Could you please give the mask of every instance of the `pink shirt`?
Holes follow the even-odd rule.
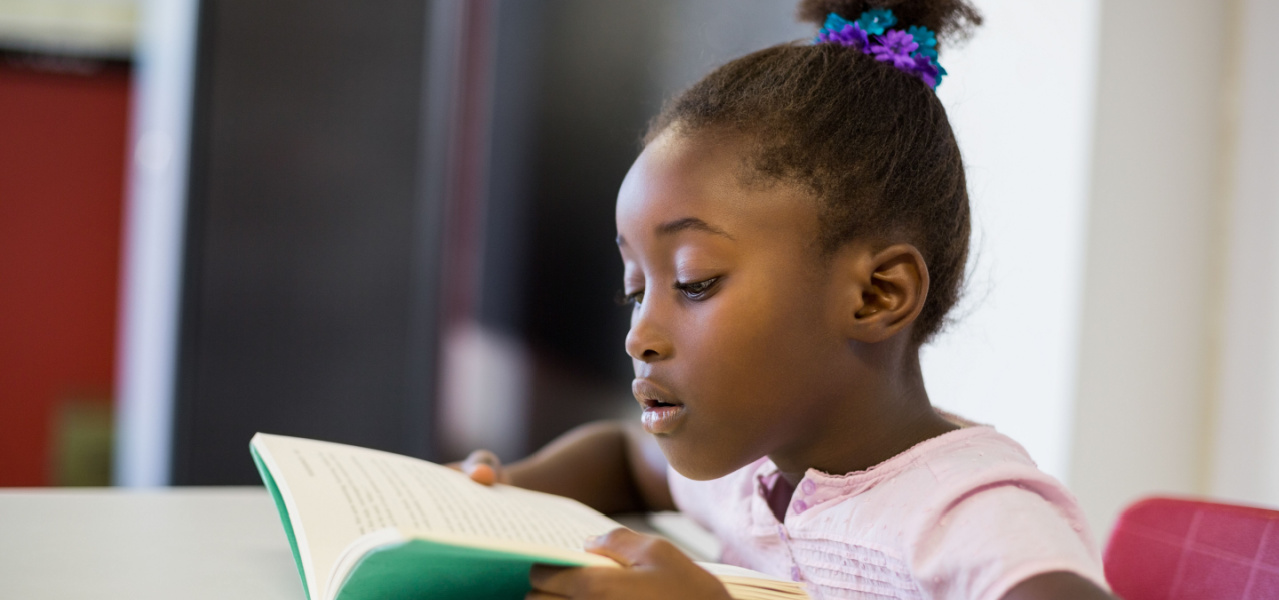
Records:
[[[835,476],[809,469],[796,489],[783,522],[778,522],[764,496],[779,474],[771,460],[763,458],[723,478],[702,482],[690,480],[671,470],[668,480],[677,506],[723,541],[723,562],[805,582],[813,598],[907,598],[995,600],[1030,576],[1055,571],[1074,572],[1107,589],[1098,552],[1074,497],[1060,482],[1040,471],[1019,444],[985,425],[960,429],[926,441],[866,471]]]

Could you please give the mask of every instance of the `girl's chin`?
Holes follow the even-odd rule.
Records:
[[[709,481],[726,476],[754,461],[756,459],[735,460],[714,456],[707,449],[685,444],[679,441],[659,436],[658,442],[671,467],[683,477],[698,481]]]

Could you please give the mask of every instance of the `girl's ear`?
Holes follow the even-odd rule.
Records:
[[[851,306],[845,306],[843,316],[847,337],[861,342],[872,343],[884,341],[909,328],[923,308],[929,286],[929,277],[927,267],[920,252],[911,244],[895,244],[875,251],[865,246],[851,249],[852,253],[844,256],[842,267],[847,270],[845,297],[851,300]]]

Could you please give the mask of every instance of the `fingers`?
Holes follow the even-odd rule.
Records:
[[[497,474],[493,467],[487,464],[482,463],[474,466],[468,473],[473,481],[485,485],[494,485],[498,479]]]
[[[612,559],[624,566],[655,566],[669,564],[673,561],[680,560],[689,561],[686,557],[669,542],[660,538],[640,534],[625,528],[611,530],[608,534],[587,540],[585,549],[589,552],[602,555]]]
[[[530,569],[529,578],[532,591],[526,598],[530,600],[569,600],[697,598],[704,600],[732,600],[723,584],[710,573],[699,567],[670,543],[662,539],[639,534],[623,527],[587,541],[587,550],[613,559],[625,567],[563,567],[536,565]]]
[[[615,597],[620,585],[619,577],[625,572],[621,569],[610,567],[564,567],[548,565],[534,565],[530,570],[529,579],[532,590],[525,598],[535,598],[539,600],[555,598],[580,598],[591,599]]]
[[[492,485],[500,481],[500,461],[494,453],[486,450],[475,450],[460,465],[462,471],[470,476],[472,480],[485,485]]]
[[[660,538],[639,534],[624,527],[587,541],[587,550],[611,558],[624,567],[565,567],[534,565],[529,571],[529,580],[533,591],[526,598],[536,600],[549,600],[559,598],[587,600],[634,598],[646,599],[683,597],[713,600],[731,600],[722,584],[708,572],[700,568],[670,543]]]
[[[535,594],[541,594],[547,597],[568,597],[575,587],[576,572],[581,570],[548,565],[535,564],[530,568],[529,579],[533,591],[527,597],[533,599]]]

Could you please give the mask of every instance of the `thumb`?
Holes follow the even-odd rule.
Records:
[[[682,559],[688,560],[676,547],[666,540],[657,537],[640,534],[625,528],[617,528],[604,535],[588,539],[585,545],[586,551],[610,558],[626,567],[639,566],[658,566]]]
[[[500,460],[495,454],[487,450],[475,450],[461,463],[461,470],[469,475],[472,480],[482,484],[491,485],[499,481]]]

